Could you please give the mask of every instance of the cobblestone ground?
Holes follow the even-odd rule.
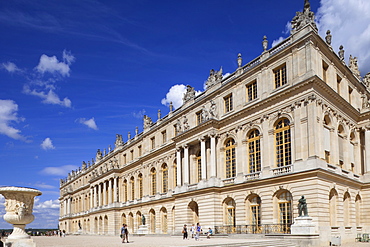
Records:
[[[34,242],[36,243],[37,247],[72,247],[76,246],[81,247],[114,247],[118,246],[141,247],[153,247],[188,246],[226,246],[229,244],[235,246],[236,242],[241,244],[237,246],[248,246],[248,243],[257,241],[261,244],[264,240],[270,242],[265,247],[275,247],[271,245],[271,239],[246,239],[214,238],[209,239],[203,238],[199,241],[195,241],[194,239],[184,240],[179,236],[174,237],[166,236],[155,237],[151,236],[129,236],[129,243],[121,243],[120,237],[108,236],[90,236],[80,235],[78,236],[54,237],[33,237]],[[370,243],[352,243],[350,244],[342,245],[342,247],[370,247]],[[276,239],[276,243],[280,242]]]

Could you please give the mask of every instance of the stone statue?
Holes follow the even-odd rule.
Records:
[[[146,224],[146,220],[144,214],[142,214],[142,225],[145,225]]]
[[[361,96],[362,100],[362,109],[365,109],[370,108],[370,103],[368,98],[366,94],[362,94]]]
[[[96,159],[97,161],[101,160],[103,156],[102,155],[102,151],[101,153],[100,149],[98,149],[96,155]]]
[[[360,77],[360,72],[358,66],[357,57],[352,57],[352,55],[350,55],[349,62],[349,67],[352,72],[355,76]]]
[[[363,79],[363,82],[366,87],[369,87],[370,85],[370,72],[366,74]]]
[[[209,118],[208,112],[205,108],[205,106],[203,106],[201,114],[202,120],[202,122],[204,122],[210,119]]]
[[[124,145],[123,144],[122,135],[116,134],[116,138],[115,145],[116,147]]]
[[[188,120],[186,116],[184,116],[183,123],[184,132],[185,131],[189,129],[189,127]]]
[[[82,169],[85,170],[87,166],[86,162],[84,160],[82,163]]]
[[[331,31],[329,30],[327,30],[325,39],[327,44],[330,46],[331,46],[332,38]]]
[[[176,129],[177,134],[180,134],[182,131],[181,121],[180,118],[178,120],[177,118]]]
[[[157,115],[159,121],[161,118],[161,110],[159,109]]]
[[[264,36],[263,38],[262,45],[265,52],[268,48],[268,41],[266,36]]]
[[[238,68],[241,68],[242,64],[242,56],[240,52],[238,55],[237,64],[238,62]]]
[[[339,48],[339,50],[338,54],[341,61],[344,62],[344,52],[345,52],[343,48],[343,46],[342,44]]]
[[[185,86],[187,87],[186,91],[184,95],[183,100],[184,103],[190,100],[195,98],[195,92],[194,87],[192,87],[189,85]]]
[[[150,128],[153,123],[151,119],[151,118],[146,115],[145,114],[143,120],[144,124],[144,126],[143,124],[144,130],[145,130],[149,128]]]
[[[298,203],[299,201],[298,205],[298,209],[299,217],[308,217],[308,213],[306,200],[303,195],[299,200]]]
[[[216,115],[216,103],[212,100],[210,100],[211,105],[210,108],[209,112],[210,118],[214,118],[218,117]]]
[[[213,69],[210,70],[210,74],[206,82],[205,81],[206,87],[207,88],[215,84],[216,83],[220,82],[223,78],[222,72],[223,74],[222,66],[219,71],[216,71]]]
[[[173,110],[173,103],[171,101],[169,107],[170,112],[174,111]]]
[[[318,29],[314,20],[315,18],[314,13],[311,11],[310,6],[309,0],[305,0],[303,12],[296,12],[296,16],[292,19],[291,23],[292,31],[291,29],[291,34],[293,34],[300,30],[305,26],[308,24],[311,24],[317,32]]]
[[[138,134],[138,130],[139,132],[137,125],[135,128],[135,134],[137,137]]]
[[[131,134],[132,133],[128,132],[128,140],[131,140]]]

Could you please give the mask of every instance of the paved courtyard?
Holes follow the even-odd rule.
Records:
[[[222,238],[218,237],[209,239],[203,238],[199,241],[195,241],[194,239],[187,240],[183,240],[181,236],[172,237],[168,236],[129,236],[130,243],[121,243],[120,237],[110,236],[94,236],[78,235],[80,236],[52,237],[33,237],[34,240],[38,247],[71,247],[75,246],[82,247],[114,247],[118,246],[143,247],[152,247],[188,246],[247,246],[254,246],[253,244],[259,243],[259,246],[273,247],[277,246],[281,247],[281,240],[265,239],[244,239]],[[353,243],[346,245],[342,245],[342,247],[370,247],[370,243]]]

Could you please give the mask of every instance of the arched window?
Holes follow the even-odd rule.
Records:
[[[168,226],[167,219],[168,221],[167,212],[166,208],[162,207],[160,211],[161,215],[161,229],[163,234],[167,234],[168,228]]]
[[[250,224],[255,226],[259,226],[261,223],[261,200],[259,196],[257,195],[253,195],[249,197],[250,211]]]
[[[356,226],[359,226],[361,223],[361,196],[359,195],[357,195],[355,199],[355,207],[356,213],[355,211],[356,219]]]
[[[138,175],[139,194],[139,198],[142,198],[143,196],[143,177],[141,173]]]
[[[350,224],[350,195],[347,191],[344,195],[343,200],[343,210],[344,222],[344,226],[349,226]]]
[[[124,196],[123,200],[125,203],[128,199],[128,192],[127,188],[128,190],[127,186],[127,182],[126,178],[123,182],[123,198]]]
[[[196,161],[197,169],[196,167],[197,173],[197,182],[201,181],[202,180],[202,176],[201,161],[201,152],[199,151],[196,157]]]
[[[278,203],[279,223],[281,227],[281,233],[285,233],[289,232],[290,226],[292,223],[292,197],[289,191],[284,191],[277,196],[278,202]]]
[[[227,233],[231,233],[235,232],[236,221],[235,210],[236,205],[234,200],[231,198],[226,198],[224,201],[224,220],[225,224],[227,227]]]
[[[157,191],[156,180],[156,171],[154,167],[151,170],[151,190],[153,196]]]
[[[131,200],[134,200],[135,198],[135,186],[134,177],[131,177],[130,181],[131,185]]]
[[[344,163],[343,164],[344,159],[343,155],[344,151],[344,129],[342,125],[339,125],[338,128],[338,143],[339,161],[339,165],[342,167]]]
[[[235,141],[232,139],[228,139],[225,143],[225,162],[226,174],[226,178],[231,178],[236,176],[236,162],[235,145]]]
[[[163,178],[162,185],[162,193],[167,193],[168,189],[168,168],[166,164],[163,164],[162,167]]]
[[[255,129],[249,133],[248,138],[248,148],[249,154],[248,152],[249,158],[249,173],[253,173],[261,171],[261,158],[260,139],[260,134],[259,130]]]
[[[331,121],[329,116],[327,115],[325,115],[324,119],[323,134],[324,142],[325,160],[328,165],[331,161],[330,159],[331,141],[331,136],[330,132],[331,126]]]
[[[177,185],[177,181],[178,183],[177,178],[177,161],[175,160],[173,165],[174,175],[174,187],[178,186]]]
[[[290,127],[290,123],[288,119],[285,118],[278,121],[275,127],[275,141],[276,159],[276,163],[277,167],[288,166],[286,165],[291,165],[291,140]]]
[[[156,233],[156,215],[154,209],[151,209],[149,212],[150,219],[149,217],[150,223],[150,233]]]
[[[336,190],[334,189],[333,188],[330,192],[329,197],[329,209],[330,225],[332,226],[336,226],[337,224],[336,217],[337,219],[337,199],[338,195]]]

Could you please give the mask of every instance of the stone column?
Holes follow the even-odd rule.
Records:
[[[203,138],[200,138],[201,146],[201,170],[202,180],[206,180],[207,179],[207,175],[206,158],[207,158],[206,151],[206,146],[205,137],[201,137]]]
[[[114,177],[114,181],[113,186],[114,186],[113,191],[113,202],[117,202],[118,200],[118,188],[117,186],[118,182],[118,178],[116,177]]]
[[[184,184],[189,184],[189,147],[190,146],[186,145],[184,147]]]
[[[370,172],[370,126],[366,126],[365,135],[365,173],[366,173]]]
[[[103,183],[103,201],[102,205],[106,205],[107,203],[107,183],[105,180]]]
[[[181,186],[182,170],[181,153],[181,148],[177,148],[176,153],[177,169],[177,186]]]
[[[213,134],[211,136],[210,146],[211,146],[210,163],[210,176],[212,177],[216,177],[217,173],[216,175],[216,136],[217,135]]]

